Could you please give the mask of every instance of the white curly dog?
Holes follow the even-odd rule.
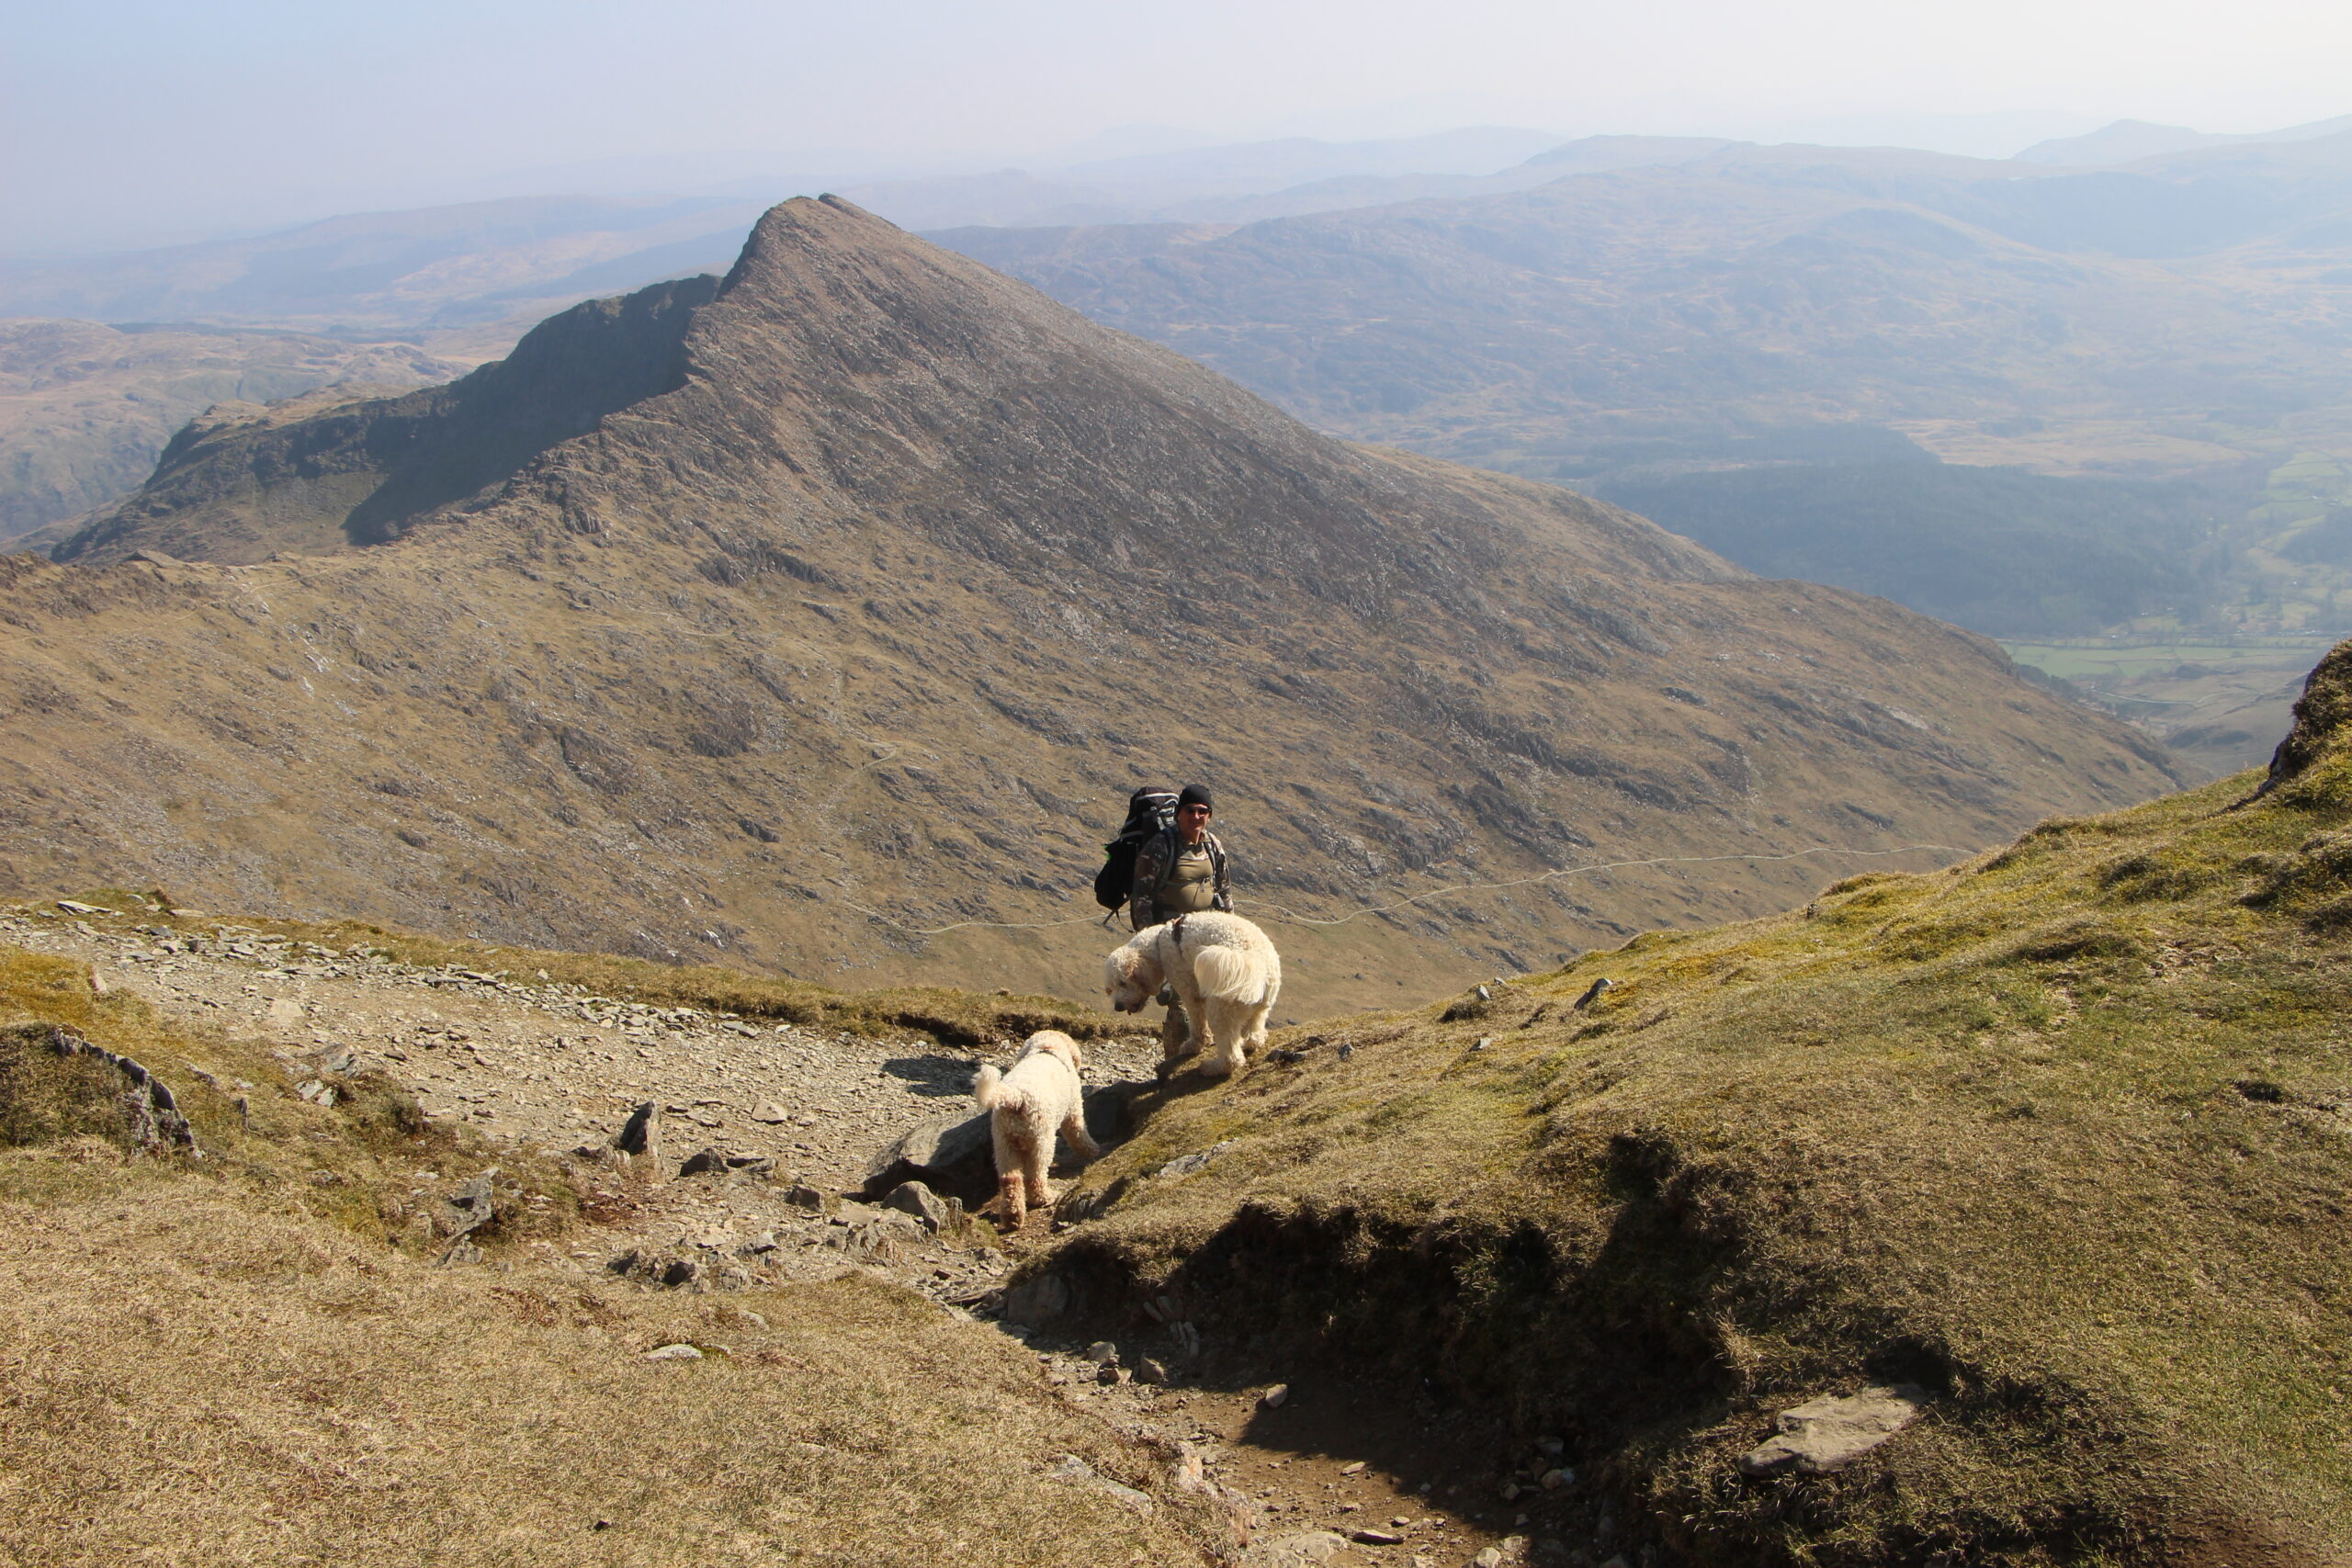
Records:
[[[1058,1031],[1040,1031],[1028,1037],[1008,1070],[984,1064],[977,1077],[973,1098],[989,1114],[1003,1216],[1015,1230],[1025,1221],[1027,1206],[1050,1207],[1057,1196],[1046,1179],[1059,1134],[1082,1158],[1092,1160],[1102,1152],[1085,1127],[1080,1050],[1075,1039]]]
[[[1265,1045],[1267,1016],[1279,996],[1282,965],[1275,947],[1260,927],[1238,916],[1213,910],[1190,913],[1138,932],[1106,958],[1104,986],[1114,1010],[1136,1012],[1166,985],[1173,987],[1192,1031],[1187,1042],[1170,1052],[1170,1061],[1206,1046],[1203,1070],[1214,1077],[1227,1077],[1247,1065],[1248,1054]]]

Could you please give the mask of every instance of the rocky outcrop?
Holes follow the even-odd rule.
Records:
[[[589,301],[555,315],[522,338],[511,355],[457,381],[397,397],[354,400],[336,388],[269,409],[233,404],[194,421],[167,445],[148,484],[119,506],[99,515],[53,548],[55,559],[96,563],[156,549],[183,559],[248,563],[281,550],[311,553],[383,543],[423,515],[492,490],[548,447],[593,430],[605,415],[674,389],[684,378],[682,338],[695,309],[716,295],[718,279],[703,276],[654,285],[625,298]]]
[[[2339,643],[2314,667],[2306,679],[2302,694],[2293,705],[2294,725],[2276,750],[2257,797],[2301,775],[2331,750],[2340,749],[2346,720],[2352,720],[2352,642]]]
[[[119,1089],[111,1098],[119,1120],[119,1134],[134,1148],[152,1155],[180,1154],[202,1157],[193,1132],[169,1088],[137,1061],[91,1043],[74,1030],[55,1023],[23,1023],[0,1029],[0,1109],[11,1122],[25,1120],[26,1101],[35,1099],[22,1080],[33,1071],[22,1059],[32,1050],[68,1060],[78,1058],[99,1066],[119,1078]],[[26,1130],[73,1132],[74,1126],[59,1122],[52,1129],[37,1126],[47,1120],[35,1111]]]

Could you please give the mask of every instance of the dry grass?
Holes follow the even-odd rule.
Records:
[[[2340,1561],[2352,1550],[2352,744],[2334,734],[2303,776],[2245,810],[2252,774],[2110,817],[2048,822],[2007,850],[1938,874],[1849,878],[1792,915],[1690,934],[1655,933],[1500,991],[1494,999],[1325,1028],[1300,1065],[1262,1066],[1240,1083],[1163,1097],[1142,1137],[1088,1173],[1109,1210],[1057,1256],[1094,1311],[1114,1314],[1143,1290],[1170,1291],[1237,1333],[1405,1365],[1573,1439],[1581,1465],[1636,1508],[1649,1536],[1702,1562],[1996,1562]],[[1741,1481],[1731,1462],[1789,1403],[1892,1376],[1937,1391],[1935,1417],[1847,1477],[1763,1485]],[[1237,1140],[1198,1175],[1150,1179],[1170,1156]],[[1601,975],[1616,985],[1585,1012],[1570,1005]]]
[[[413,1128],[386,1093],[325,1111],[292,1097],[278,1064],[228,1041],[180,1034],[132,999],[94,997],[79,964],[0,949],[0,1016],[65,1024],[148,1064],[181,1095],[207,1150],[202,1161],[133,1156],[107,1116],[112,1086],[40,1048],[14,1052],[0,1077],[0,1561],[20,1564],[213,1562],[1096,1564],[1200,1561],[1165,1510],[1149,1520],[1044,1475],[1057,1454],[1079,1451],[1104,1472],[1148,1485],[1149,1458],[1046,1397],[1032,1360],[1001,1336],[865,1276],[718,1298],[657,1292],[531,1266],[523,1242],[574,1225],[582,1191],[563,1167]],[[397,1202],[426,1167],[466,1173],[494,1157],[512,1215],[491,1249],[508,1268],[435,1268]],[[704,1360],[647,1362],[644,1350],[675,1341],[704,1348]]]
[[[170,1087],[207,1156],[199,1163],[208,1174],[269,1192],[354,1235],[422,1257],[438,1254],[437,1196],[462,1178],[495,1167],[500,1217],[479,1239],[494,1249],[561,1235],[577,1221],[588,1186],[566,1162],[538,1152],[494,1144],[459,1126],[428,1126],[411,1096],[389,1081],[363,1075],[338,1078],[338,1100],[332,1110],[311,1105],[294,1092],[302,1077],[261,1046],[216,1031],[197,1031],[174,1023],[128,992],[94,996],[85,964],[0,947],[0,1023],[29,1020],[63,1025],[151,1068]],[[80,1133],[122,1145],[116,1118],[94,1115],[85,1101],[61,1101],[57,1080],[68,1073],[90,1087],[102,1079],[101,1069],[17,1046],[12,1055],[31,1076],[9,1077],[10,1102],[0,1112],[0,1145],[37,1145]],[[36,1161],[25,1172],[57,1176],[57,1168]]]

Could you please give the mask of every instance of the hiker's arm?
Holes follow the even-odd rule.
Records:
[[[1233,906],[1230,891],[1227,858],[1220,840],[1212,840],[1214,875],[1212,906],[1215,909],[1231,913]]]

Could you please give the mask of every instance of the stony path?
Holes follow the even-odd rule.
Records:
[[[0,913],[0,940],[91,964],[100,983],[139,995],[169,1017],[267,1043],[306,1090],[326,1092],[339,1072],[370,1068],[406,1085],[432,1119],[461,1122],[487,1135],[558,1151],[605,1145],[639,1102],[662,1107],[662,1177],[706,1146],[742,1160],[773,1162],[761,1179],[722,1171],[686,1179],[615,1182],[605,1228],[568,1257],[581,1269],[610,1269],[634,1252],[636,1273],[723,1287],[834,1272],[854,1262],[956,1304],[980,1300],[1007,1266],[985,1235],[958,1246],[907,1216],[834,1198],[858,1186],[870,1157],[910,1127],[944,1114],[970,1112],[969,1084],[984,1054],[946,1049],[926,1037],[890,1041],[605,998],[541,976],[410,965],[368,949],[338,951],[224,923],[210,935],[21,906]],[[1091,1047],[1086,1077],[1095,1084],[1148,1076],[1157,1044],[1140,1037]],[[471,1172],[448,1171],[432,1177],[452,1190]]]
[[[925,1036],[893,1042],[605,998],[541,976],[410,965],[367,948],[337,951],[225,923],[205,935],[46,906],[0,908],[0,942],[89,964],[100,984],[135,993],[175,1020],[268,1044],[300,1093],[325,1093],[342,1073],[372,1068],[409,1087],[431,1118],[463,1122],[492,1137],[558,1151],[606,1145],[634,1106],[650,1100],[663,1108],[663,1157],[655,1175],[616,1173],[594,1233],[564,1250],[544,1243],[516,1268],[716,1291],[866,1269],[960,1309],[989,1305],[1012,1260],[985,1226],[933,1230],[911,1215],[847,1200],[872,1156],[914,1124],[970,1109],[969,1083],[985,1054],[945,1049]],[[1510,1535],[1511,1510],[1486,1506],[1495,1460],[1467,1457],[1489,1445],[1442,1436],[1357,1391],[1318,1389],[1276,1417],[1259,1405],[1259,1390],[1169,1389],[1104,1373],[1078,1346],[1023,1332],[1061,1396],[1128,1432],[1201,1454],[1207,1476],[1246,1492],[1260,1512],[1250,1568],[1388,1563],[1413,1568],[1528,1562],[1529,1540]],[[1090,1084],[1148,1079],[1158,1057],[1157,1038],[1140,1035],[1088,1046]],[[707,1146],[773,1168],[673,1177],[682,1159]],[[424,1171],[413,1198],[455,1191],[474,1171]],[[1594,1553],[1548,1553],[1538,1540],[1533,1560],[1600,1563]],[[1349,1460],[1387,1449],[1385,1465]]]
[[[399,964],[377,953],[342,953],[225,926],[220,938],[99,930],[84,918],[0,914],[0,939],[92,963],[101,976],[172,1014],[306,1053],[342,1045],[414,1090],[429,1116],[463,1119],[484,1133],[564,1147],[610,1136],[638,1101],[662,1100],[680,1147],[696,1134],[734,1152],[761,1156],[823,1188],[854,1186],[868,1154],[913,1123],[968,1103],[969,1086],[982,1054],[949,1050],[924,1037],[891,1042],[604,998],[538,977]],[[1090,1048],[1090,1083],[1148,1077],[1152,1047],[1139,1038]]]

